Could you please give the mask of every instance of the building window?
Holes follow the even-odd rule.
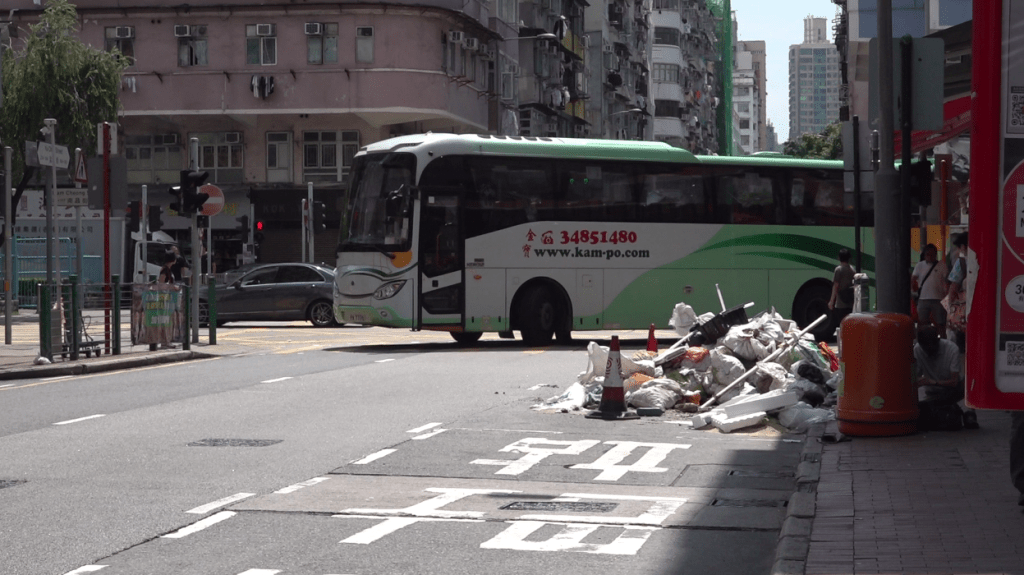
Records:
[[[654,44],[665,44],[678,46],[680,42],[680,33],[677,28],[661,27],[655,27]]]
[[[134,42],[135,30],[134,26],[105,27],[105,50],[109,52],[116,50],[126,57],[130,64],[134,64],[135,60],[134,51]]]
[[[654,0],[653,7],[656,10],[664,10],[679,11],[679,0]]]
[[[126,136],[124,152],[127,166],[127,184],[157,184],[161,183],[178,185],[180,171],[183,166],[182,148],[178,134],[162,134],[158,135]]]
[[[307,63],[312,64],[338,63],[338,35],[339,25],[335,23],[306,23],[307,43]],[[310,34],[311,31],[320,31],[316,34]]]
[[[243,181],[243,141],[241,132],[213,132],[193,134],[189,137],[196,137],[199,141],[199,169],[210,172],[210,183],[239,183]]]
[[[517,9],[518,2],[515,0],[498,0],[498,17],[506,23],[513,23],[518,22]]]
[[[680,118],[681,116],[680,105],[678,101],[674,100],[655,100],[655,117],[669,117]]]
[[[661,64],[655,63],[653,66],[653,71],[652,78],[655,83],[679,83],[680,67],[676,64]]]
[[[182,67],[204,66],[208,65],[208,56],[207,25],[175,25],[175,33],[178,38],[178,65]]]
[[[373,27],[356,27],[356,61],[359,63],[372,63],[374,60],[374,31]]]
[[[750,128],[750,123],[749,119],[741,119],[739,122],[739,128],[742,130],[746,130]]]
[[[277,51],[276,24],[251,24],[246,26],[246,42],[247,64],[258,65],[277,65]]]
[[[359,147],[359,131],[309,131],[303,132],[303,181],[322,182],[346,182],[353,158]]]
[[[287,182],[292,182],[292,134],[288,132],[267,132],[266,137],[267,148],[266,152],[267,174],[267,181],[272,183]]]

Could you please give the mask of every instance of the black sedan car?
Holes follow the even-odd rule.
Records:
[[[317,327],[337,325],[333,310],[333,288],[335,273],[332,268],[319,265],[303,263],[275,263],[256,266],[231,283],[216,288],[216,320],[218,325],[234,321],[252,321],[279,320],[284,321],[307,320]],[[200,324],[208,324],[209,308],[207,300],[208,290],[202,289],[200,293]]]

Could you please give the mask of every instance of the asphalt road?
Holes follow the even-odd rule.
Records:
[[[803,437],[786,437],[770,430],[732,435],[690,430],[668,417],[616,422],[587,419],[578,414],[539,413],[529,407],[563,391],[587,365],[584,337],[574,346],[533,350],[516,341],[486,340],[476,349],[459,348],[445,335],[351,328],[320,330],[305,327],[240,325],[222,330],[217,337],[244,339],[250,354],[72,378],[20,382],[0,395],[0,572],[11,575],[61,575],[69,573],[247,575],[423,573],[770,573],[786,503],[794,489]],[[624,349],[642,348],[644,339],[626,340]]]

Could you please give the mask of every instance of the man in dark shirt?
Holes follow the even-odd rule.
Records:
[[[853,281],[855,272],[849,263],[851,255],[849,249],[843,248],[839,250],[838,258],[840,263],[834,270],[832,292],[828,306],[832,313],[833,325],[839,326],[844,318],[852,312],[854,296]]]
[[[176,258],[176,262],[172,265],[171,270],[174,276],[174,282],[182,282],[184,277],[188,277],[189,273],[189,267],[188,263],[180,253],[177,246],[172,246],[171,250],[174,254]]]

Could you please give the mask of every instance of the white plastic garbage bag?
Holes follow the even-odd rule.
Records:
[[[835,419],[835,413],[832,409],[815,408],[802,401],[780,411],[778,416],[780,424],[794,432],[804,432],[808,430],[810,426],[816,423],[831,421]]]
[[[763,359],[775,351],[776,343],[762,328],[760,324],[752,322],[747,324],[732,327],[722,339],[721,343],[732,351],[737,357],[749,361],[757,361]]]
[[[692,328],[697,322],[697,316],[692,307],[684,303],[680,302],[675,306],[669,321],[669,325],[675,330],[677,334],[683,337],[687,336]]]
[[[713,376],[710,370],[702,371],[694,369],[681,369],[678,373],[678,378],[682,387],[686,391],[691,391],[707,393],[710,388],[713,381]]]
[[[574,411],[582,408],[586,401],[587,389],[581,384],[577,382],[571,385],[560,395],[550,398],[539,404],[533,406],[533,410],[556,411]]]
[[[724,385],[730,384],[746,371],[742,362],[737,358],[725,352],[720,348],[716,348],[710,352],[711,356],[711,369],[713,376],[715,382]]]
[[[755,373],[749,376],[750,382],[757,390],[763,393],[773,390],[784,389],[794,378],[788,371],[779,364],[772,362],[764,362],[757,365]]]
[[[603,377],[607,369],[609,348],[599,345],[595,342],[590,342],[587,347],[588,353],[588,363],[586,371],[580,373],[577,378],[578,382],[585,385],[589,384],[597,377]],[[635,361],[620,352],[622,372],[622,378],[627,378],[634,373],[641,373],[655,378],[657,372],[653,362],[649,360]]]
[[[665,410],[672,408],[685,394],[679,384],[669,379],[661,379],[653,379],[644,383],[640,388],[625,396],[626,403],[638,408],[645,407],[656,407]]]

